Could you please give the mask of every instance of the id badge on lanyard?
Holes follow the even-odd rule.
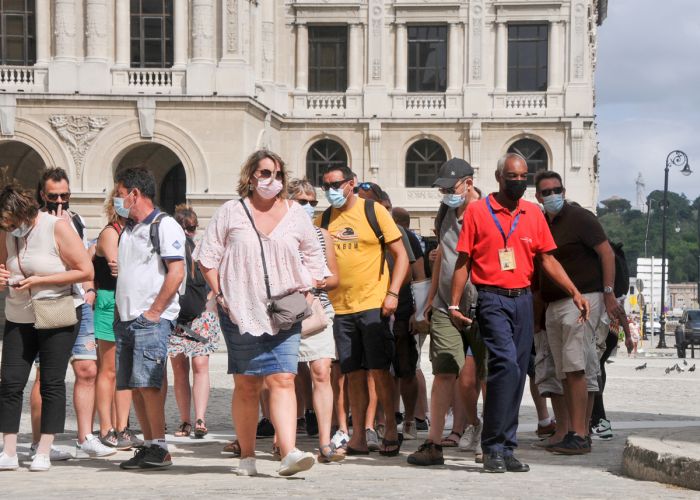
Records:
[[[519,212],[516,217],[507,236],[506,236],[504,231],[492,208],[489,197],[486,197],[486,203],[488,208],[496,225],[504,240],[504,248],[498,249],[500,267],[502,271],[511,271],[516,269],[516,262],[514,248],[507,246],[508,240],[515,230],[519,221],[521,213]]]

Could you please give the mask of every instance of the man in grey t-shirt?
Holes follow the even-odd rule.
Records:
[[[408,463],[422,466],[443,464],[442,442],[456,447],[463,429],[455,430],[446,440],[442,440],[446,414],[451,404],[457,378],[465,363],[466,341],[477,359],[483,360],[483,344],[474,341],[474,331],[463,332],[451,323],[449,312],[454,306],[450,304],[452,277],[458,254],[456,248],[461,228],[462,217],[469,202],[478,199],[479,195],[473,185],[473,169],[465,160],[454,158],[441,165],[438,177],[433,186],[438,187],[443,195],[442,205],[438,214],[438,228],[439,244],[425,316],[430,318],[430,356],[434,377],[430,404],[431,426],[428,438],[417,451],[408,457]],[[461,311],[468,313],[476,299],[476,293],[472,285],[468,283],[459,306]]]

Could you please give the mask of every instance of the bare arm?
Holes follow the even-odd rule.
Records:
[[[426,279],[425,273],[424,258],[422,256],[416,260],[411,266],[412,276],[413,281],[421,281]]]
[[[388,248],[394,259],[394,265],[389,290],[393,295],[387,294],[384,300],[382,308],[382,315],[388,317],[394,313],[398,305],[398,294],[409,271],[409,259],[402,241],[400,238],[387,244]]]
[[[450,306],[460,304],[468,278],[470,269],[470,257],[467,253],[459,252],[455,265],[451,289],[451,302]],[[457,309],[450,309],[450,316],[455,326],[462,327],[471,324],[472,320],[465,316],[465,314]]]
[[[588,320],[590,310],[590,306],[587,300],[582,296],[561,265],[553,255],[544,253],[540,255],[542,267],[546,274],[562,289],[572,298],[576,306],[581,312],[580,320],[584,321]]]
[[[167,272],[163,283],[159,292],[151,306],[147,311],[142,314],[149,320],[155,322],[159,321],[161,315],[168,306],[173,297],[177,292],[185,276],[185,261],[184,260],[170,260],[164,261],[167,268]]]
[[[432,308],[432,304],[435,297],[437,293],[439,282],[439,278],[441,267],[441,256],[442,252],[439,244],[436,250],[436,255],[432,273],[431,282],[431,286],[428,295],[424,312],[424,316],[428,321],[430,316]]]
[[[325,278],[325,285],[324,289],[328,291],[337,288],[339,281],[339,273],[336,255],[335,254],[335,250],[332,239],[327,230],[321,229],[324,238],[325,250],[327,265],[332,274],[333,275]]]
[[[4,231],[0,231],[0,292],[5,290],[7,284],[10,277],[10,272],[6,268],[7,254],[6,241],[7,235]]]
[[[594,248],[601,262],[603,282],[604,286],[614,287],[615,279],[615,254],[609,242],[606,240],[594,247]],[[620,320],[621,325],[626,325],[626,318],[623,318],[624,310],[617,301],[613,293],[606,293],[604,296],[605,305],[608,316],[612,319],[616,318]]]

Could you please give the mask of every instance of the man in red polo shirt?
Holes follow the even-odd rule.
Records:
[[[510,153],[499,159],[496,174],[500,191],[468,205],[457,249],[460,253],[456,263],[452,286],[452,300],[449,308],[452,320],[457,325],[465,326],[471,322],[458,307],[470,270],[472,282],[478,289],[477,317],[484,342],[489,350],[487,387],[483,421],[482,442],[485,472],[526,472],[530,467],[514,457],[513,452],[517,445],[518,416],[533,339],[533,302],[529,288],[534,268],[534,257],[540,256],[542,268],[554,282],[571,296],[584,321],[588,316],[589,304],[576,288],[562,267],[551,254],[556,247],[543,214],[537,205],[520,199],[526,190],[528,169],[525,159],[519,155]]]

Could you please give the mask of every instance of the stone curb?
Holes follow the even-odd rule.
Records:
[[[647,432],[642,435],[635,435],[628,437],[623,454],[622,470],[624,475],[637,479],[671,484],[695,490],[700,490],[700,428],[688,428],[651,431]]]

